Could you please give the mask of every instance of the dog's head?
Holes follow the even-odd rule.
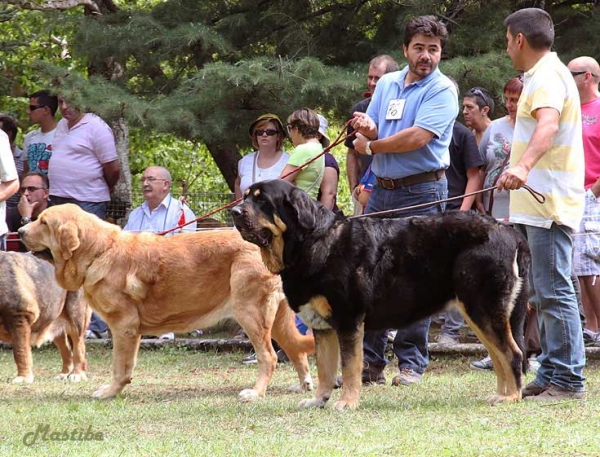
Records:
[[[42,212],[37,220],[19,228],[19,235],[25,246],[37,256],[51,262],[55,267],[57,281],[64,288],[70,290],[76,290],[81,287],[85,279],[85,275],[88,267],[106,248],[108,233],[104,230],[104,226],[112,231],[120,231],[118,227],[102,221],[94,215],[87,213],[75,204],[66,204],[51,207]]]
[[[235,225],[244,239],[260,247],[264,263],[271,272],[278,273],[282,271],[286,265],[285,251],[288,244],[303,240],[329,228],[335,217],[334,213],[315,201],[305,192],[285,180],[278,179],[256,183],[246,191],[243,202],[232,209],[232,214]]]

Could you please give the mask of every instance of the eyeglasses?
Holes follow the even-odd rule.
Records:
[[[290,131],[291,132],[292,129],[295,128],[292,124],[288,124],[287,123],[286,128],[289,134]]]
[[[268,136],[273,136],[280,132],[277,131],[279,130],[273,129],[268,129],[264,130],[262,129],[258,129],[254,132],[257,137],[262,136],[265,134]]]
[[[589,72],[587,71],[570,71],[571,75],[574,77],[587,73]],[[596,75],[590,72],[590,73],[592,77],[596,77]]]
[[[473,88],[469,90],[467,94],[470,95],[479,97],[484,101],[485,105],[489,107],[490,105],[489,100],[488,102],[488,97],[483,91],[478,88]]]
[[[42,108],[46,106],[44,105],[29,105],[29,111],[34,111],[40,108]]]
[[[156,181],[167,181],[169,180],[160,178],[152,177],[142,177],[141,180],[142,183],[146,182],[152,183]]]
[[[19,191],[22,195],[23,194],[27,191],[27,192],[32,193],[38,190],[47,189],[44,187],[30,186],[26,186],[24,187],[20,187]]]

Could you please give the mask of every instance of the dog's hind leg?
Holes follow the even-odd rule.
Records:
[[[315,342],[313,337],[309,335],[301,335],[296,326],[294,313],[289,306],[286,299],[282,298],[273,324],[272,333],[272,337],[279,345],[294,366],[298,376],[299,383],[290,387],[289,390],[296,392],[304,392],[313,390],[313,381],[310,373],[307,355],[315,353]]]
[[[340,354],[340,347],[337,332],[332,329],[327,329],[321,330],[313,328],[313,332],[316,346],[316,355],[318,382],[318,386],[313,398],[303,400],[298,404],[299,408],[325,407],[331,396],[335,385],[337,370],[339,366]]]
[[[32,366],[31,337],[30,317],[25,314],[18,314],[5,323],[6,326],[11,336],[13,347],[13,354],[17,367],[17,376],[11,381],[14,383],[32,383],[34,379]]]
[[[54,338],[53,342],[58,349],[61,356],[62,362],[62,368],[59,374],[54,379],[62,380],[66,379],[73,368],[73,357],[67,336],[66,332],[63,332]]]

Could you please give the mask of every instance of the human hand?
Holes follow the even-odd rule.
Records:
[[[25,195],[21,195],[17,208],[21,217],[27,217],[31,218],[33,214],[34,209],[39,204],[36,202],[30,203]]]
[[[517,165],[506,170],[501,176],[498,180],[497,184],[497,188],[500,192],[505,189],[508,190],[516,190],[520,188],[524,185],[527,180],[528,174],[529,173],[526,168],[522,166],[517,164]]]

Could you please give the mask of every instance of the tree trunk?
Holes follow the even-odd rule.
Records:
[[[118,120],[110,123],[115,139],[119,161],[121,166],[121,173],[119,181],[113,190],[107,216],[114,222],[122,226],[124,226],[127,217],[132,207],[132,179],[129,162],[129,131],[127,122],[122,118]]]
[[[241,155],[236,147],[232,145],[220,145],[211,143],[207,143],[206,145],[214,160],[226,181],[231,191],[234,192],[234,184],[237,177],[237,165],[239,160],[241,159]]]

